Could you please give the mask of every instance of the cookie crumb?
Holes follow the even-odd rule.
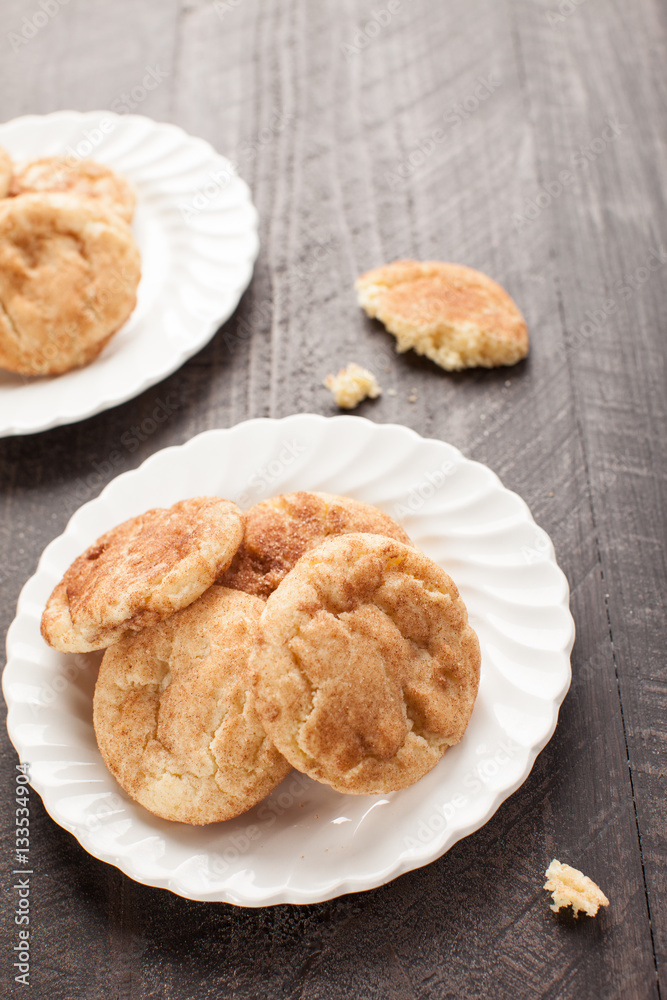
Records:
[[[345,409],[351,409],[355,407],[363,400],[367,398],[375,399],[381,395],[382,390],[373,373],[351,361],[346,368],[340,370],[337,375],[329,374],[324,382],[325,387],[331,391],[338,406]]]
[[[574,917],[578,917],[579,912],[583,912],[592,917],[596,915],[600,906],[608,907],[609,901],[599,887],[589,878],[580,871],[566,864],[562,864],[554,858],[545,873],[548,879],[543,888],[552,893],[554,902],[549,907],[555,912],[572,905]]]

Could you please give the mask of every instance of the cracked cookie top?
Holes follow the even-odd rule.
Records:
[[[53,156],[37,159],[14,165],[9,195],[13,196],[39,192],[57,192],[75,195],[79,198],[90,199],[105,209],[116,213],[129,224],[133,218],[135,203],[135,195],[128,181],[107,166],[92,160],[79,160],[72,156],[68,157]]]
[[[244,538],[229,569],[219,583],[267,599],[303,554],[330,536],[353,532],[369,532],[395,538],[409,545],[411,541],[403,529],[388,515],[372,505],[347,497],[320,492],[296,491],[259,502],[244,513]]]
[[[141,273],[140,256],[129,226],[117,215],[91,200],[60,193],[34,193],[0,199],[0,367],[25,375],[56,375],[84,365],[94,359],[133,312]]]
[[[99,748],[106,764],[123,788],[139,803],[161,818],[199,825],[229,819],[246,811],[267,795],[289,772],[290,766],[269,740],[257,715],[249,689],[249,653],[255,638],[263,602],[249,594],[213,586],[192,605],[153,627],[109,647],[103,658],[94,695],[94,725]]]
[[[233,502],[216,497],[197,497],[179,502],[167,509],[157,508],[124,522],[102,536],[72,563],[48,600],[42,619],[42,635],[48,643],[63,652],[86,652],[106,647],[127,635],[159,622],[195,601],[229,564],[242,538],[241,512]]]
[[[273,742],[294,767],[344,793],[385,793],[412,784],[431,769],[449,747],[461,739],[470,718],[479,683],[480,657],[478,638],[468,623],[467,611],[451,578],[424,554],[400,542],[379,535],[355,533],[333,537],[304,555],[269,598],[260,622],[260,637],[251,663],[259,716]]]

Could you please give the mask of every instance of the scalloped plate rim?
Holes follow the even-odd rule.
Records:
[[[165,888],[181,897],[200,901],[223,902],[251,908],[286,904],[307,905],[328,900],[344,894],[373,889],[441,857],[457,842],[475,832],[488,822],[503,802],[527,780],[537,757],[551,739],[557,725],[560,707],[568,691],[571,679],[569,660],[575,637],[574,621],[569,611],[569,583],[557,563],[552,542],[547,533],[535,522],[524,499],[505,487],[496,473],[483,463],[468,458],[455,446],[436,438],[428,438],[403,425],[391,423],[377,423],[361,417],[346,415],[327,417],[320,414],[297,413],[281,418],[252,418],[227,428],[213,428],[202,431],[181,444],[171,445],[150,455],[136,468],[123,472],[110,481],[96,497],[82,505],[72,515],[62,533],[50,542],[43,551],[35,572],[24,585],[18,598],[16,615],[7,633],[7,662],[2,680],[3,694],[8,705],[7,730],[21,761],[28,745],[13,732],[13,721],[18,708],[7,695],[8,672],[13,660],[13,635],[24,612],[23,605],[30,600],[30,592],[53,555],[57,555],[75,529],[80,512],[107,499],[109,492],[119,488],[117,484],[145,469],[167,453],[188,450],[202,440],[243,433],[243,428],[314,421],[321,425],[362,421],[381,434],[400,433],[416,443],[426,441],[444,445],[453,452],[461,463],[481,466],[491,475],[495,488],[514,497],[540,536],[548,541],[548,560],[556,568],[564,586],[563,603],[568,610],[570,630],[559,651],[568,661],[568,667],[557,694],[553,696],[551,718],[541,737],[528,746],[522,746],[522,767],[520,776],[497,789],[487,788],[473,817],[466,823],[453,828],[445,827],[443,836],[406,855],[404,848],[387,866],[362,875],[345,875],[313,890],[292,886],[286,882],[250,897],[234,891],[233,887],[215,888],[208,892],[193,891],[178,874],[179,869],[160,877],[143,874],[129,854],[122,855],[100,849],[91,843],[89,831],[60,813],[57,803],[46,802],[43,789],[48,794],[50,786],[45,783],[29,783],[41,797],[47,812],[58,825],[67,830],[90,855],[116,867],[133,880],[155,888]]]
[[[245,235],[251,237],[251,247],[245,259],[238,262],[238,268],[244,270],[229,298],[229,302],[217,318],[202,322],[199,334],[189,344],[173,354],[170,360],[145,373],[129,388],[113,391],[107,390],[103,398],[95,404],[74,410],[65,403],[60,413],[52,417],[10,422],[0,427],[0,437],[29,435],[84,420],[129,401],[170,376],[212,339],[216,332],[233,314],[252,277],[259,250],[258,213],[253,203],[249,187],[233,168],[230,161],[203,138],[192,135],[176,123],[157,120],[145,115],[119,114],[107,109],[84,111],[73,109],[60,109],[43,115],[27,114],[0,123],[0,140],[4,130],[14,127],[37,125],[46,121],[71,122],[91,117],[107,116],[121,122],[139,122],[156,130],[170,132],[189,144],[200,148],[202,152],[214,157],[232,169],[233,176],[244,199],[243,203],[249,213],[250,227]]]

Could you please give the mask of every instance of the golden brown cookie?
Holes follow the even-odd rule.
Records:
[[[50,597],[42,617],[41,629],[44,639],[58,650],[65,652],[86,652],[106,647],[126,636],[163,620],[196,600],[229,565],[242,537],[241,513],[233,502],[215,497],[198,497],[178,502],[168,509],[157,508],[124,522],[105,534],[72,563]]]
[[[365,273],[355,282],[359,303],[370,317],[379,319],[397,339],[397,351],[404,352],[411,348],[448,370],[458,370],[470,367],[491,367],[514,364],[527,355],[529,347],[528,330],[519,309],[503,288],[485,274],[465,266],[443,262],[400,260]]]
[[[260,640],[251,662],[259,715],[271,740],[295,768],[343,792],[366,794],[398,790],[418,780],[436,764],[448,748],[461,739],[469,720],[478,689],[480,658],[478,639],[468,623],[467,611],[451,578],[420,551],[394,540],[371,534],[351,534],[331,538],[304,555],[268,600],[260,622]]]
[[[54,375],[84,365],[97,356],[111,337],[127,320],[136,304],[136,295],[141,273],[140,256],[128,225],[113,213],[108,213],[91,201],[82,201],[70,195],[42,193],[0,200],[0,367],[26,375]]]
[[[229,569],[219,581],[223,585],[267,598],[305,552],[324,541],[328,536],[352,532],[371,532],[397,539],[409,545],[411,541],[401,527],[388,515],[373,506],[351,498],[319,492],[300,491],[274,497],[260,502],[244,513],[244,536],[243,541]]]
[[[94,726],[100,750],[106,764],[124,789],[145,808],[165,819],[200,825],[228,819],[246,811],[267,795],[291,769],[267,737],[257,715],[249,689],[249,652],[254,643],[263,602],[253,596],[213,586],[195,602],[160,624],[109,647],[103,658],[94,695]]]
[[[74,195],[78,198],[92,200],[105,210],[115,212],[128,224],[132,221],[136,199],[134,192],[127,180],[106,166],[92,160],[78,160],[73,157],[46,157],[14,166],[13,177],[9,192],[10,196],[41,192],[56,192]]]
[[[4,148],[0,146],[0,198],[6,197],[10,189],[13,172],[13,165],[10,156]]]

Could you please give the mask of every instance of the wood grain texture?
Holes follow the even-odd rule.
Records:
[[[261,250],[253,281],[234,316],[184,368],[132,401],[79,424],[0,443],[0,621],[6,632],[19,592],[46,544],[62,531],[72,513],[112,478],[161,448],[252,416],[337,412],[321,380],[350,359],[374,369],[386,392],[357,411],[379,422],[398,422],[449,441],[492,468],[523,497],[552,538],[570,584],[578,635],[573,657],[573,683],[554,736],[521,789],[479,830],[434,863],[379,889],[313,906],[254,910],[191,902],[135,883],[91,857],[47,816],[34,792],[31,805],[34,938],[32,994],[52,998],[396,998],[465,998],[652,1000],[664,994],[667,945],[664,608],[665,342],[665,135],[667,20],[662,0],[586,0],[560,4],[539,0],[402,0],[377,35],[365,30],[383,3],[237,0],[216,5],[208,0],[99,1],[63,5],[27,44],[12,52],[11,36],[34,10],[16,0],[6,0],[0,11],[2,116],[115,106],[140,83],[147,67],[160,66],[165,80],[133,110],[182,125],[230,156],[251,186],[261,221]],[[394,353],[392,339],[357,308],[351,284],[360,271],[400,256],[456,260],[484,270],[508,288],[526,314],[532,337],[531,357],[511,370],[446,374],[424,359]],[[554,856],[580,868],[600,883],[612,904],[593,921],[551,914],[541,874]],[[3,902],[1,996],[27,996],[11,974],[14,749],[3,735],[0,835]],[[135,428],[166,398],[173,416],[135,445]]]

